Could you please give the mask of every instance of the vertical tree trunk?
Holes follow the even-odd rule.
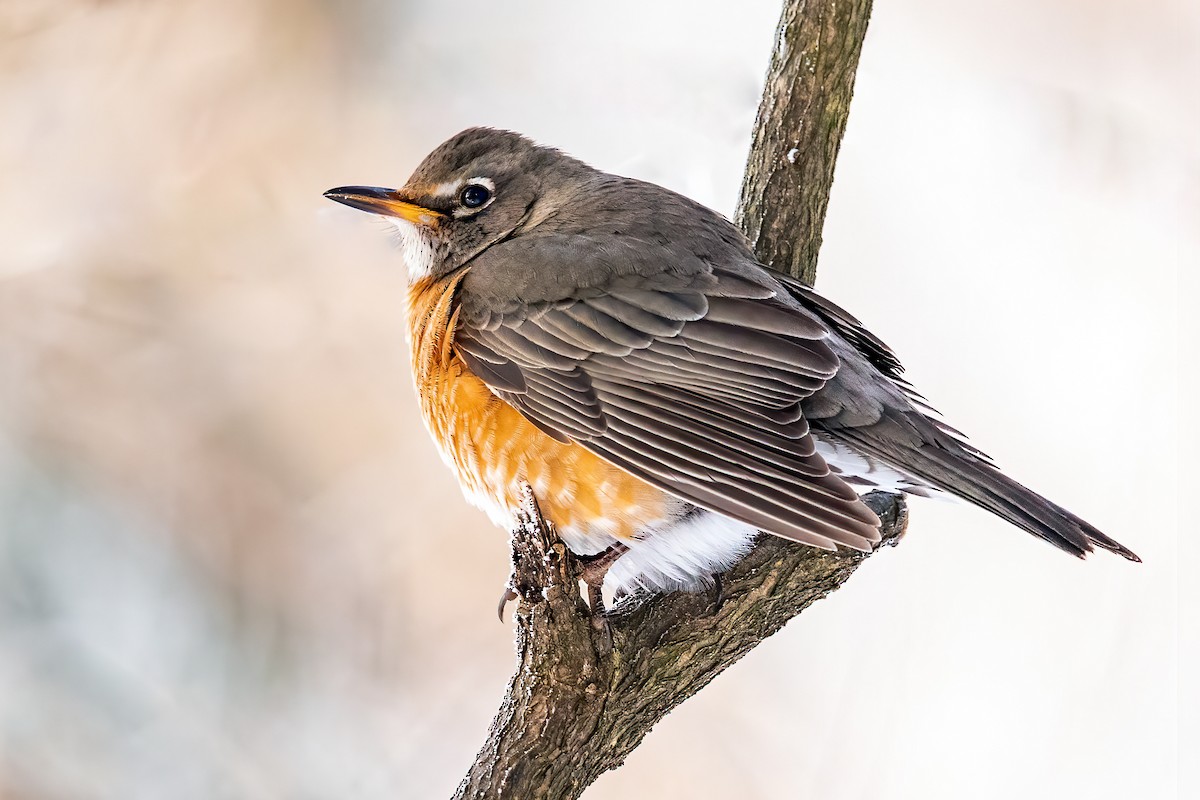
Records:
[[[849,2],[788,0],[784,6],[754,130],[735,221],[749,237],[760,260],[811,285],[815,280],[817,259],[836,160],[848,118],[857,67],[871,9],[871,0],[853,0]]]

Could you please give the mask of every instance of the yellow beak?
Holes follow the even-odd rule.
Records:
[[[362,186],[346,186],[332,189],[324,193],[325,197],[353,208],[377,214],[399,218],[426,227],[435,228],[446,218],[443,214],[408,201],[401,199],[397,191],[383,188]]]

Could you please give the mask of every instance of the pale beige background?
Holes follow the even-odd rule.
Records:
[[[425,151],[468,124],[511,126],[606,168],[661,182],[731,213],[778,3],[578,3],[2,0],[0,27],[0,796],[8,799],[447,797],[480,741],[512,664],[511,632],[491,611],[506,571],[506,538],[463,502],[419,425],[406,372],[401,268],[383,227],[319,197],[341,183],[401,183]],[[1181,733],[1195,709],[1179,689],[1177,554],[1181,390],[1196,362],[1181,325],[1180,270],[1196,268],[1200,211],[1200,15],[1195,4],[1128,0],[880,0],[868,38],[826,233],[819,285],[897,348],[923,392],[1007,468],[1139,551],[1144,566],[1102,555],[1080,564],[970,507],[917,502],[909,537],[663,722],[621,770],[601,778],[588,798],[1173,798]]]

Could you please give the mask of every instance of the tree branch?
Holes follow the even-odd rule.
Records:
[[[521,598],[516,617],[518,665],[484,745],[456,793],[455,798],[518,798],[522,800],[570,800],[578,797],[601,774],[620,765],[658,720],[810,605],[842,585],[868,555],[848,551],[829,553],[764,535],[749,555],[723,576],[720,593],[676,593],[620,603],[604,617],[594,616],[579,595],[580,564],[553,532],[530,492],[513,538],[514,585]],[[870,0],[786,0],[756,124],[737,217],[762,261],[812,283],[838,147],[845,128],[857,65],[871,5]],[[883,545],[894,544],[906,529],[907,513],[902,499],[876,492],[865,499],[883,521]]]
[[[811,285],[815,280],[817,258],[837,155],[847,122],[857,66],[872,4],[870,0],[786,0],[755,126],[735,220],[750,239],[761,262],[788,273]]]

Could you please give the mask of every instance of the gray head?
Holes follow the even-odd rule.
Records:
[[[596,172],[585,164],[554,149],[541,146],[514,132],[485,128],[470,128],[449,139],[428,155],[405,184],[397,190],[363,186],[338,187],[325,193],[326,198],[394,220],[403,244],[411,280],[438,277],[456,269],[493,244],[535,226],[572,198]]]

